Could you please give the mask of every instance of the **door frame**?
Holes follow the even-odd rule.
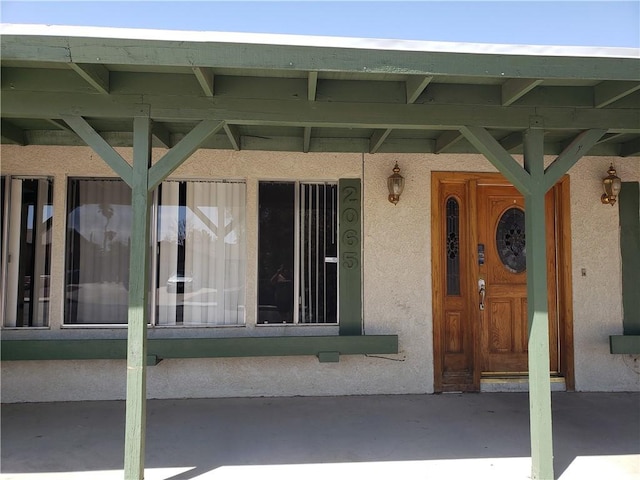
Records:
[[[461,264],[461,280],[462,296],[466,296],[466,304],[471,305],[475,296],[475,266],[478,260],[475,242],[478,230],[476,215],[471,214],[476,210],[476,186],[478,182],[500,185],[511,185],[500,173],[460,172],[431,172],[431,212],[433,345],[434,365],[434,388],[436,392],[457,391],[480,391],[481,372],[480,367],[480,341],[479,328],[471,308],[462,311],[461,335],[460,345],[466,345],[473,351],[464,353],[471,363],[469,371],[445,376],[444,370],[445,360],[445,301],[444,274],[446,267],[445,258],[445,224],[446,220],[445,205],[447,198],[442,193],[445,188],[452,187],[463,193],[464,201],[460,206],[460,225],[466,225],[466,233],[461,232],[459,250],[464,260]],[[572,266],[571,247],[570,184],[568,175],[564,175],[553,188],[556,213],[556,243],[559,347],[560,373],[564,378],[567,391],[575,390],[573,334]]]

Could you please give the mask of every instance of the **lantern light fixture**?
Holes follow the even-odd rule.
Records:
[[[399,174],[400,170],[397,160],[393,169],[393,174],[388,177],[387,181],[389,193],[388,200],[395,205],[397,204],[403,191],[405,178]]]
[[[601,197],[601,202],[604,204],[608,204],[612,206],[616,203],[617,197],[621,189],[621,179],[616,176],[616,171],[612,164],[611,165],[608,171],[608,176],[602,179],[603,184],[604,192]]]

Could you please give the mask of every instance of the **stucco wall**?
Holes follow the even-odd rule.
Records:
[[[640,181],[640,163],[637,158],[584,158],[568,172],[571,176],[572,244],[573,261],[574,339],[576,374],[576,390],[583,391],[596,390],[613,391],[640,390],[640,355],[610,355],[608,341],[609,335],[622,334],[622,283],[618,208],[601,204],[599,197],[602,189],[601,182],[610,164],[614,164],[618,176],[624,181]]]
[[[431,170],[496,171],[482,156],[414,155],[309,154],[264,152],[199,151],[174,173],[175,178],[212,178],[245,179],[247,183],[247,319],[244,327],[206,329],[206,336],[336,334],[336,326],[256,326],[257,230],[257,180],[336,180],[342,177],[363,178],[363,211],[364,327],[367,334],[399,334],[400,348],[399,355],[342,356],[339,363],[319,363],[315,357],[288,357],[187,360],[165,360],[148,370],[148,398],[247,396],[368,394],[381,393],[429,393],[433,391],[432,305],[431,292],[430,190]],[[620,264],[616,209],[600,204],[600,181],[612,159],[584,158],[571,171],[571,188],[576,386],[579,390],[640,390],[637,358],[608,354],[608,335],[622,332]],[[49,175],[54,177],[54,223],[50,330],[29,331],[3,330],[3,338],[100,337],[125,336],[125,329],[61,328],[63,307],[64,250],[66,193],[64,186],[70,176],[114,176],[108,167],[88,148],[2,146],[2,173],[16,175]],[[126,365],[123,361],[2,362],[2,402],[124,398]],[[387,201],[386,180],[396,159],[407,181],[404,194],[396,207]],[[640,179],[637,159],[614,159],[620,177],[627,181]],[[171,329],[171,335],[196,334],[204,329],[186,330]],[[169,329],[152,329],[150,336],[168,336]],[[130,157],[131,151],[122,149],[123,156]],[[581,268],[586,268],[586,277],[581,276]]]

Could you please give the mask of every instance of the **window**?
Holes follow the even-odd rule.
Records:
[[[156,257],[152,274],[154,323],[158,325],[236,325],[244,322],[245,274],[245,183],[166,181],[159,186],[156,198],[157,210],[155,226]],[[69,324],[126,324],[128,313],[129,261],[132,213],[130,188],[121,180],[74,179],[70,181],[68,206],[66,268],[66,301],[65,322]]]
[[[317,324],[338,323],[337,306],[338,278],[337,271],[338,251],[337,214],[337,184],[325,183],[259,182],[259,232],[258,273],[259,277],[258,294],[258,324],[287,323]]]
[[[459,206],[458,202],[455,198],[451,197],[446,201],[446,284],[447,288],[446,295],[460,295],[460,274],[459,235]]]
[[[36,179],[32,178],[2,178],[2,225],[7,224],[8,230],[2,234],[2,257],[8,267],[5,272],[6,288],[4,301],[5,327],[41,327],[48,326],[49,316],[49,284],[51,264],[51,234],[53,213],[52,196],[52,180],[45,178]],[[5,252],[5,238],[7,239]]]
[[[168,181],[160,186],[158,194],[159,205],[157,231],[158,254],[157,259],[156,315],[158,325],[236,325],[244,323],[245,301],[246,236],[245,231],[245,184],[224,182],[182,182]]]
[[[128,307],[129,259],[132,215],[131,206],[131,190],[122,180],[72,179],[69,184],[68,198],[66,266],[66,292],[65,323],[74,324],[123,324],[127,323]]]

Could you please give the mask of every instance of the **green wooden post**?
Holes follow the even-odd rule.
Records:
[[[147,351],[147,323],[149,318],[148,297],[148,282],[150,215],[151,197],[148,187],[148,173],[151,162],[151,123],[148,115],[134,118],[134,142],[132,182],[132,223],[130,257],[127,364],[126,423],[124,459],[124,476],[126,480],[142,480],[144,476],[144,465],[146,418],[146,373]]]
[[[362,330],[361,265],[361,184],[360,179],[340,179],[339,184],[339,295],[339,335],[362,335]]]
[[[531,449],[532,453],[532,479],[553,480],[552,416],[551,409],[548,310],[546,255],[545,193],[607,132],[603,129],[593,129],[584,131],[573,140],[545,171],[544,164],[544,118],[531,116],[529,128],[524,134],[524,170],[520,167],[510,154],[483,127],[467,126],[461,127],[460,131],[523,195],[525,199],[525,225],[527,256],[527,295],[529,336],[528,347]]]
[[[547,278],[545,220],[545,189],[543,147],[543,131],[539,129],[528,129],[524,135],[524,168],[530,174],[529,191],[524,193],[525,203],[525,225],[526,241],[528,328],[529,332],[528,347],[529,379],[530,421],[532,468],[532,480],[553,480],[552,414],[551,409],[549,344]]]

